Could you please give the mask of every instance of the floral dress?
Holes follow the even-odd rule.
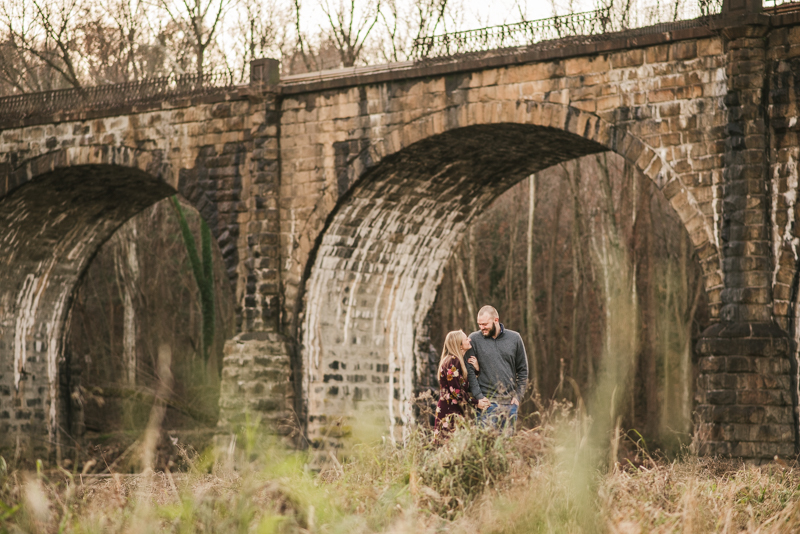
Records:
[[[458,358],[451,355],[445,362],[439,374],[440,394],[436,410],[436,415],[434,429],[434,443],[440,443],[445,440],[455,427],[458,416],[464,417],[464,408],[467,403],[477,406],[477,400],[470,394],[468,378],[461,369]]]

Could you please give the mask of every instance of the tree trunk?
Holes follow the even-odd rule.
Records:
[[[458,252],[454,256],[456,263],[456,268],[457,274],[463,293],[468,313],[474,321],[477,316],[475,310],[474,301],[467,286],[464,275],[464,267]],[[471,262],[474,262],[471,256]]]
[[[539,393],[539,378],[536,339],[536,311],[534,277],[534,246],[536,183],[536,174],[531,174],[528,179],[529,185],[528,212],[527,242],[526,305],[526,326],[529,344],[527,350],[530,373],[530,380],[534,396]]]
[[[638,260],[636,244],[637,232],[638,200],[638,182],[631,168],[626,163],[623,167],[623,178],[630,184],[631,196],[631,226],[629,247],[631,259],[629,270],[630,274],[630,288],[631,310],[635,312],[630,315],[630,331],[632,335],[631,357],[635,359],[639,357],[639,345],[638,341],[640,333],[638,283],[637,277],[638,271],[637,266]],[[628,378],[627,389],[630,393],[631,417],[635,416],[636,410],[635,401],[634,372]],[[631,363],[635,370],[636,361]]]
[[[468,248],[467,252],[469,259],[469,278],[470,294],[472,298],[469,305],[473,310],[477,308],[479,298],[477,269],[476,262],[476,257],[478,248],[475,238],[475,227],[474,224],[470,226],[468,234]],[[477,321],[477,316],[472,313],[472,320]]]
[[[506,315],[511,315],[511,310],[513,302],[513,284],[514,262],[515,245],[518,238],[518,216],[516,213],[513,220],[513,227],[511,237],[509,244],[509,249],[504,276],[505,286],[505,300],[503,308]]]
[[[547,368],[549,364],[555,364],[557,360],[556,356],[557,350],[556,344],[559,338],[557,323],[556,270],[556,261],[560,256],[558,249],[560,217],[563,205],[563,195],[559,191],[553,223],[550,233],[551,235],[545,274],[546,278],[546,300],[547,326],[545,332],[547,337],[546,344],[546,349],[541,356],[543,370]],[[559,188],[563,191],[563,181]]]
[[[136,311],[134,299],[138,292],[139,276],[139,262],[136,243],[137,232],[135,220],[128,224],[116,234],[117,245],[114,258],[116,270],[123,306],[123,333],[122,344],[123,366],[125,383],[131,386],[136,385],[137,358]]]
[[[197,45],[196,60],[196,72],[198,76],[198,83],[201,87],[205,83],[203,78],[204,76],[204,63],[205,47],[200,44]],[[200,39],[200,36],[197,37]]]
[[[571,188],[573,204],[573,221],[571,234],[573,295],[572,304],[571,358],[571,369],[570,374],[574,376],[582,371],[586,366],[588,379],[589,356],[580,352],[579,347],[579,328],[582,305],[583,280],[584,272],[583,259],[581,246],[582,220],[580,193],[581,172],[580,160],[576,160],[574,172],[568,173],[569,183]]]
[[[141,452],[142,467],[144,472],[151,472],[155,467],[158,442],[161,436],[161,431],[170,394],[173,384],[173,376],[171,370],[172,351],[169,345],[163,344],[158,348],[157,377],[158,381],[154,403],[151,409],[149,420],[142,439]]]

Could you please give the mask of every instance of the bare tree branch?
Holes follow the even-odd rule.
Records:
[[[331,35],[336,44],[343,67],[352,67],[359,60],[366,41],[380,17],[381,5],[381,0],[371,0],[365,4],[363,15],[357,12],[355,0],[351,0],[347,6],[340,0],[338,5],[332,10],[328,0],[326,0],[322,8],[329,22]]]
[[[223,16],[233,4],[235,0],[183,0],[179,3],[175,0],[157,0],[160,8],[169,18],[175,26],[181,29],[186,35],[193,49],[196,73],[202,76],[204,72],[206,55],[209,49],[215,42]]]

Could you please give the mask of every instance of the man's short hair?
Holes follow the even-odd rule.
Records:
[[[494,307],[489,305],[486,305],[479,309],[478,317],[487,316],[492,319],[499,318],[499,315],[497,311]]]

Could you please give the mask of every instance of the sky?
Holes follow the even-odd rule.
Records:
[[[472,29],[517,22],[524,20],[533,20],[552,17],[555,9],[562,13],[570,9],[570,4],[576,12],[592,10],[597,0],[450,0],[450,6],[457,6],[457,10],[462,20],[458,21],[459,29]],[[305,0],[302,4],[306,22],[304,30],[312,33],[319,28],[325,28],[329,26],[323,7],[325,0]],[[332,7],[338,0],[327,0]],[[405,0],[397,0],[398,4],[402,5]]]
[[[479,28],[488,25],[496,25],[521,21],[520,7],[528,20],[553,17],[553,3],[549,0],[489,0],[464,0],[464,13],[467,18],[464,22],[471,23],[466,27],[473,28]],[[554,2],[559,12],[567,11],[571,2],[576,12],[592,10],[595,2],[591,0],[576,0],[572,2],[558,1]],[[482,24],[483,20],[489,24]]]
[[[460,20],[448,23],[448,31],[484,28],[484,27],[552,17],[555,13],[562,14],[570,12],[582,12],[595,10],[600,0],[449,0],[449,4]],[[655,9],[667,20],[671,20],[671,12],[676,1],[680,7],[680,18],[695,18],[699,0],[632,0],[631,17],[636,18]],[[326,3],[333,7],[348,0],[301,0],[304,23],[304,32],[310,35],[317,34],[320,28],[328,28],[329,24],[323,7]],[[382,0],[383,5],[393,1],[402,9],[410,9],[412,5],[409,0]],[[372,5],[375,1],[356,0],[356,10],[361,5]]]
[[[602,0],[448,0],[452,17],[447,22],[446,27],[439,25],[432,34],[482,28],[505,24],[549,18],[557,14],[593,11]],[[679,18],[696,18],[699,0],[631,0],[633,5],[627,23],[634,26],[651,24],[656,21],[663,22],[673,20],[671,7],[677,1],[681,7]],[[326,11],[333,13],[342,5],[347,12],[350,0],[300,0],[301,10],[301,28],[308,45],[318,46],[320,38],[328,33],[330,26]],[[392,11],[386,7],[395,4],[405,20],[416,20],[412,0],[380,0],[383,15]],[[386,37],[388,23],[391,27],[391,21],[381,17],[373,28],[365,48],[374,50],[383,45],[377,45],[377,40]],[[374,10],[377,0],[355,0],[356,21],[373,21]],[[283,22],[293,34],[294,0],[270,0],[288,7]],[[405,28],[399,27],[397,42],[406,43],[414,36],[414,28]],[[383,62],[380,58],[365,59],[370,63]]]

